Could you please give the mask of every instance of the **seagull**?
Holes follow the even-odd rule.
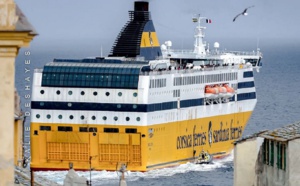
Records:
[[[241,13],[237,15],[234,17],[233,22],[237,19],[237,17],[241,16],[239,15],[244,15],[244,16],[248,15],[247,10],[250,8],[255,7],[253,6],[255,5],[251,6],[247,8]]]

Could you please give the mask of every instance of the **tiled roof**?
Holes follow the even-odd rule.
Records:
[[[247,139],[252,139],[258,137],[263,133],[267,131],[268,130],[264,130],[260,131],[256,133],[249,135],[243,137],[235,141],[234,140],[234,144],[240,143],[249,140]]]
[[[294,123],[277,129],[271,130],[268,131],[261,134],[260,137],[261,137],[274,140],[277,141],[289,141],[295,139],[300,138],[300,121]]]

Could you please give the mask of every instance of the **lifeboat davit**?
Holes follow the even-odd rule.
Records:
[[[219,94],[219,90],[218,87],[216,87],[206,86],[205,89],[205,97],[210,98],[218,98]]]
[[[227,84],[224,84],[223,86],[226,90],[226,92],[225,97],[228,98],[232,97],[233,96],[235,92],[234,89]]]

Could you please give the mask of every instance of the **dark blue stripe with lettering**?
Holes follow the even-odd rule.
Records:
[[[177,109],[177,101],[166,102],[162,103],[150,104],[124,104],[98,103],[76,102],[51,102],[31,101],[31,109],[56,110],[76,110],[99,111],[108,111],[139,112],[150,112],[166,110]],[[198,98],[200,99],[182,100],[180,102],[180,107],[185,108],[204,105],[204,101],[203,98]],[[245,93],[237,95],[237,101],[240,101],[250,99],[256,99],[256,92],[251,93]],[[235,101],[234,95],[230,101]]]
[[[36,109],[57,110],[72,110],[105,111],[112,111],[135,112],[149,112],[160,111],[164,110],[177,109],[177,101],[168,102],[152,104],[120,104],[102,103],[98,103],[76,102],[46,102],[32,101],[31,106],[32,109]],[[180,101],[181,108],[204,105],[203,104],[203,98],[199,98],[201,99],[185,100]]]

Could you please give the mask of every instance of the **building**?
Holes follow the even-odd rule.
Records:
[[[16,5],[13,0],[2,0],[0,3],[0,70],[0,116],[1,120],[0,127],[0,174],[1,176],[0,185],[13,185],[14,177],[14,165],[16,164],[15,157],[15,150],[14,148],[15,142],[14,133],[15,135],[14,112],[14,97],[15,65],[15,60],[20,48],[28,46],[33,37],[37,34],[22,12]]]
[[[24,123],[25,119],[24,115],[21,111],[20,106],[20,98],[16,90],[15,91],[15,103],[14,122],[14,164],[17,166],[24,166],[24,150],[23,146],[24,136]]]
[[[234,185],[237,186],[241,185],[246,186],[298,186],[300,185],[300,178],[299,180],[300,172],[300,158],[299,156],[300,152],[300,121],[278,129],[261,132],[235,142],[234,153]]]

